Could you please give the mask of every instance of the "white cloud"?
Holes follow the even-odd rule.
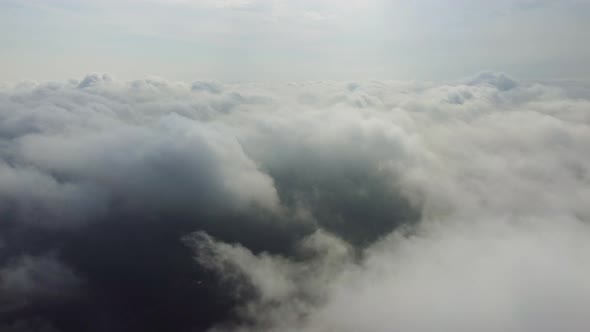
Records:
[[[487,73],[455,83],[371,81],[367,82],[305,82],[269,85],[253,83],[227,84],[205,81],[188,84],[153,78],[125,83],[99,74],[66,83],[27,84],[3,88],[0,98],[0,215],[9,217],[11,224],[60,228],[99,223],[102,215],[142,213],[146,219],[171,211],[183,216],[265,214],[272,223],[305,222],[317,231],[301,239],[293,256],[275,254],[217,240],[202,232],[184,238],[196,250],[197,263],[218,273],[236,293],[253,295],[236,312],[250,324],[218,325],[218,330],[257,331],[440,331],[582,331],[590,325],[584,310],[590,303],[590,207],[590,160],[586,151],[590,143],[589,97],[575,87],[576,98],[571,97],[572,87],[518,82],[504,74]],[[274,239],[259,238],[260,247]],[[14,241],[3,241],[8,248]]]
[[[365,163],[380,169],[383,181],[388,181],[423,208],[423,220],[418,227],[395,232],[363,251],[360,262],[347,255],[345,260],[327,260],[338,265],[337,273],[321,271],[302,276],[296,272],[302,264],[264,254],[255,256],[244,248],[208,241],[207,245],[217,254],[208,257],[224,265],[212,267],[223,275],[231,271],[242,273],[262,295],[244,307],[242,314],[255,322],[254,326],[245,325],[231,330],[332,331],[437,331],[441,330],[464,331],[582,331],[590,325],[584,310],[590,303],[590,266],[585,258],[590,254],[590,212],[586,203],[590,197],[590,182],[587,155],[583,152],[590,143],[589,125],[583,105],[588,106],[588,100],[569,100],[560,89],[544,86],[519,84],[505,75],[484,74],[464,85],[419,86],[376,82],[371,84],[309,84],[317,93],[313,98],[308,93],[294,113],[268,114],[256,120],[266,124],[261,128],[281,128],[260,133],[264,137],[281,137],[282,141],[260,138],[269,156],[255,157],[272,163],[278,153],[271,146],[304,146],[338,163],[331,169]],[[376,101],[358,104],[355,99],[360,89]],[[334,271],[326,261],[312,259],[305,263]],[[279,277],[282,291],[276,293],[277,281]],[[229,254],[219,258],[219,252],[234,252]],[[265,294],[274,294],[271,302]]]

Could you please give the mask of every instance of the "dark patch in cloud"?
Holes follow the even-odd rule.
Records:
[[[495,87],[501,91],[506,91],[514,89],[518,86],[518,82],[503,73],[486,72],[482,72],[468,82],[470,85],[474,85],[487,84]]]
[[[112,78],[107,74],[105,74],[101,75],[96,73],[86,75],[83,80],[78,84],[78,88],[85,88],[97,85],[98,84],[105,82],[111,82]]]
[[[222,93],[223,89],[220,85],[213,82],[199,81],[193,83],[191,87],[192,91],[197,91],[199,92],[203,91],[208,92],[213,94],[217,94]]]

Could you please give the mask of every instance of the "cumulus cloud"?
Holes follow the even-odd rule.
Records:
[[[488,220],[486,225],[481,222],[453,224],[428,224],[421,227],[418,234],[411,235],[395,232],[363,253],[360,263],[345,255],[342,259],[313,259],[303,264],[293,261],[286,263],[283,258],[263,254],[254,256],[238,246],[205,242],[214,249],[198,250],[198,258],[201,262],[203,253],[215,252],[206,257],[218,263],[211,267],[223,276],[242,273],[246,276],[240,282],[253,286],[261,294],[242,308],[240,312],[248,323],[237,326],[220,326],[214,331],[251,331],[266,330],[297,331],[386,331],[398,329],[408,331],[437,331],[441,329],[457,331],[555,331],[582,331],[589,325],[585,310],[590,303],[590,286],[587,280],[590,266],[585,258],[590,251],[587,241],[590,227],[575,220],[563,220],[560,224],[535,220],[515,225],[503,220]],[[314,272],[302,275],[299,270],[302,266]],[[340,248],[330,248],[336,256]]]
[[[249,83],[229,84],[201,81],[190,84],[153,78],[123,83],[107,75],[91,74],[79,81],[20,84],[0,90],[0,218],[0,271],[11,300],[0,313],[10,327],[45,326],[66,331],[84,330],[89,319],[97,321],[93,330],[338,331],[427,331],[442,330],[465,331],[581,331],[590,325],[582,310],[590,304],[589,228],[590,164],[585,151],[590,144],[590,97],[582,85],[520,82],[504,74],[487,72],[465,81],[449,83],[377,81],[357,82],[300,82],[270,85]],[[67,298],[44,290],[50,288],[63,290]]]
[[[53,226],[82,224],[90,219],[101,217],[114,203],[120,209],[141,213],[172,207],[195,211],[206,209],[213,213],[218,209],[239,209],[255,203],[271,210],[278,203],[271,178],[259,171],[257,165],[244,152],[236,136],[224,135],[224,125],[206,125],[173,111],[165,114],[136,117],[131,113],[139,111],[130,108],[126,103],[107,99],[102,96],[89,96],[77,89],[88,89],[96,84],[102,85],[109,81],[95,80],[96,75],[90,75],[74,88],[58,86],[53,87],[41,86],[25,94],[40,94],[37,102],[32,95],[15,96],[23,101],[4,106],[17,118],[27,117],[28,121],[8,119],[6,131],[11,137],[8,146],[9,154],[1,170],[3,203],[13,202],[4,210],[22,222],[34,222]],[[146,101],[147,107],[157,109],[158,105]],[[149,88],[158,88],[156,84],[149,82]]]

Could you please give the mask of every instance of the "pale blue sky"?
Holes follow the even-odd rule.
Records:
[[[590,0],[500,0],[496,1],[460,0],[418,0],[414,1],[382,0],[167,0],[0,0],[0,82],[27,79],[44,80],[78,78],[89,72],[109,73],[120,79],[140,78],[151,75],[181,80],[210,79],[228,81],[240,80],[375,79],[449,79],[467,76],[482,70],[503,71],[524,79],[590,78]]]

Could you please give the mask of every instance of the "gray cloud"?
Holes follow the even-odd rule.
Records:
[[[36,257],[28,255],[23,255],[13,259],[0,269],[0,293],[2,299],[0,307],[0,312],[9,311],[17,309],[25,306],[30,302],[40,299],[47,298],[63,298],[68,296],[79,288],[81,281],[72,270],[61,263],[51,254]]]
[[[506,75],[502,73],[497,74],[492,72],[484,72],[481,73],[471,80],[469,82],[470,85],[476,85],[487,84],[491,85],[495,87],[501,91],[505,91],[513,89],[517,87],[517,82]]]
[[[304,331],[474,330],[507,331],[581,330],[590,325],[582,310],[590,303],[590,268],[583,258],[589,256],[590,180],[586,150],[590,143],[589,97],[579,85],[519,82],[504,74],[486,73],[456,83],[372,81],[364,82],[305,82],[269,85],[170,82],[157,77],[125,83],[97,73],[64,83],[30,83],[1,88],[0,100],[0,216],[7,222],[0,225],[0,262],[5,288],[15,300],[0,315],[10,326],[45,325],[68,331],[85,330],[91,317],[98,320],[93,331],[167,330]],[[29,296],[57,280],[64,282],[54,289],[76,289],[68,299],[49,293],[45,297]],[[47,271],[47,279],[37,279],[38,271]],[[80,317],[77,321],[63,319],[69,315]]]

